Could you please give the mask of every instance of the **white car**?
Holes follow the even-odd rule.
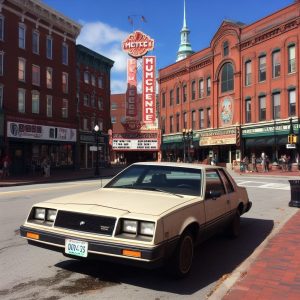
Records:
[[[185,276],[189,273],[192,263],[195,244],[206,239],[218,231],[225,229],[233,236],[238,236],[240,225],[240,216],[252,207],[245,188],[237,186],[233,179],[224,168],[207,165],[178,163],[163,163],[149,162],[133,164],[111,179],[104,187],[97,190],[58,198],[35,204],[31,209],[24,225],[20,227],[22,237],[26,238],[29,244],[61,252],[65,255],[77,258],[96,258],[107,259],[149,267],[155,267],[167,262],[173,273],[179,277]]]

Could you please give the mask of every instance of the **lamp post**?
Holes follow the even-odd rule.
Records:
[[[184,154],[183,161],[186,162],[186,145],[187,143],[188,159],[189,163],[190,161],[190,149],[191,143],[193,140],[193,131],[192,129],[188,129],[184,128],[182,131],[183,150],[183,156]]]
[[[96,163],[95,172],[95,176],[99,176],[99,148],[98,150],[99,146],[99,135],[101,134],[100,129],[100,127],[96,124],[93,130],[94,136],[95,134],[96,148]]]

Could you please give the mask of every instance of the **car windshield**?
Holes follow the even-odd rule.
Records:
[[[150,165],[132,165],[118,175],[107,184],[103,188],[125,188],[147,190],[154,190],[160,192],[165,192],[179,195],[200,196],[201,186],[201,169],[196,169],[180,167]]]

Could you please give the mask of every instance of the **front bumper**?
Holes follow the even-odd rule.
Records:
[[[88,259],[100,259],[120,263],[139,266],[147,268],[155,268],[161,266],[173,253],[177,244],[179,237],[150,248],[135,246],[130,246],[121,243],[105,242],[88,239],[77,239],[88,243]],[[25,226],[20,226],[20,235],[27,239],[29,244],[50,250],[60,252],[65,255],[70,257],[70,255],[65,254],[65,239],[76,239],[74,236],[70,236],[33,229]],[[141,257],[139,258],[121,255],[124,249],[129,250],[141,252]],[[39,239],[32,239],[27,237],[27,233],[31,233],[39,235]],[[76,256],[71,256],[75,258],[80,258]]]

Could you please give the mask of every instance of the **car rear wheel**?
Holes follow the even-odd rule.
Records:
[[[176,249],[174,255],[171,260],[169,266],[169,271],[171,271],[173,276],[180,278],[187,276],[190,271],[192,264],[194,252],[194,243],[192,234],[188,231],[185,231],[182,235],[180,239]]]
[[[232,238],[237,238],[239,236],[240,232],[240,214],[238,210],[237,210],[232,221],[231,222],[228,228],[228,235]]]

